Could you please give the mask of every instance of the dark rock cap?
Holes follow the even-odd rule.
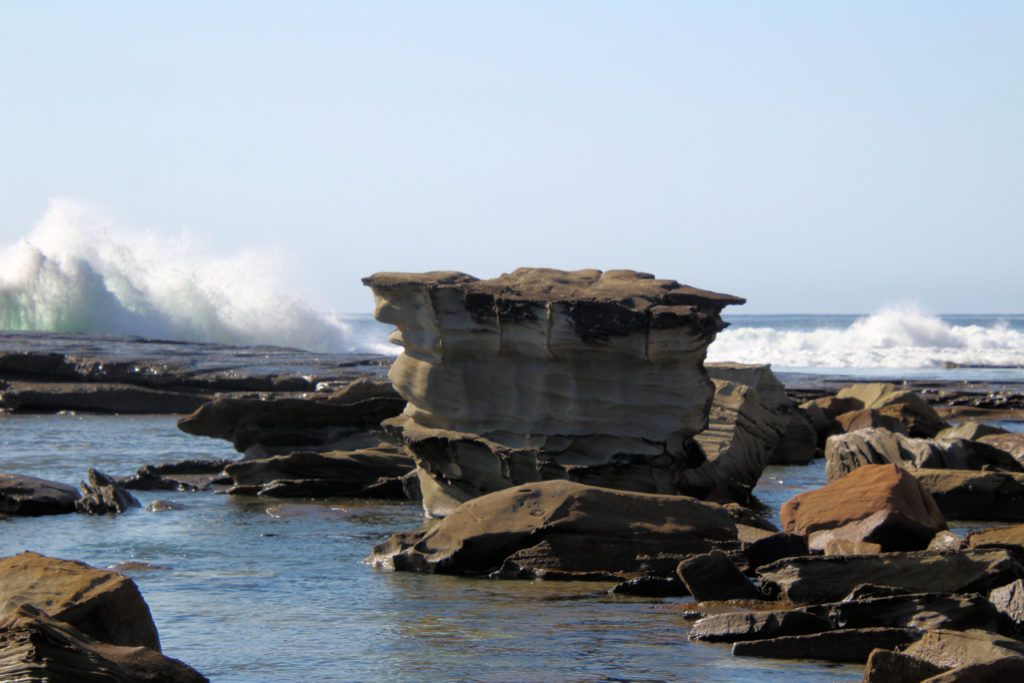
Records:
[[[595,269],[568,271],[546,268],[520,268],[511,273],[488,280],[481,280],[461,272],[437,271],[422,273],[381,272],[362,279],[362,283],[380,292],[409,287],[431,291],[454,290],[461,292],[468,312],[476,320],[486,320],[496,315],[504,319],[531,318],[535,315],[530,309],[533,305],[566,304],[577,331],[584,336],[624,334],[647,327],[670,328],[682,325],[697,313],[718,313],[727,305],[745,303],[746,299],[691,287],[672,280],[655,279],[653,275],[629,270],[611,270],[603,272]]]

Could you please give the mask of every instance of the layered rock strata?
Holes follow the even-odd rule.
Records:
[[[704,459],[690,438],[706,426],[714,387],[702,365],[707,347],[724,324],[718,314],[725,305],[743,303],[743,299],[693,288],[632,271],[522,269],[488,281],[457,272],[380,273],[362,280],[374,291],[377,319],[397,327],[390,340],[404,348],[388,373],[397,391],[409,402],[399,423],[408,448],[416,457],[427,513],[441,517],[471,498],[525,482],[563,478],[595,485],[657,493],[679,493],[681,472]]]

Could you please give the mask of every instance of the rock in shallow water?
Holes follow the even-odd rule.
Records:
[[[408,401],[403,428],[408,447],[417,457],[427,513],[442,517],[470,498],[517,484],[544,479],[565,478],[592,484],[659,493],[680,491],[679,473],[702,459],[690,438],[705,427],[714,388],[702,364],[707,347],[724,324],[718,315],[724,306],[744,302],[739,298],[696,289],[632,271],[521,269],[492,280],[479,280],[463,273],[380,273],[363,280],[375,293],[377,320],[397,325],[391,339],[405,348],[388,373],[396,389]]]
[[[78,491],[73,486],[23,475],[0,473],[0,514],[30,516],[39,516],[75,512],[75,503],[79,497]]]

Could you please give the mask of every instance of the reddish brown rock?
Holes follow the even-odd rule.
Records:
[[[924,549],[937,532],[946,528],[946,522],[937,505],[912,475],[895,465],[870,465],[861,467],[822,488],[800,494],[783,504],[780,517],[785,532],[807,535],[811,549],[823,549],[830,539],[881,544],[883,551]]]
[[[159,637],[148,607],[132,580],[118,573],[97,569],[81,562],[51,558],[32,552],[24,552],[17,555],[0,559],[0,617],[7,616],[23,602],[43,610],[53,618],[66,622],[89,636],[113,645],[140,646],[160,650]]]

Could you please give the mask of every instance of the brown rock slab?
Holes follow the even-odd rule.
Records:
[[[770,611],[732,612],[707,616],[697,621],[690,630],[688,637],[693,640],[701,640],[711,642],[736,642],[817,633],[834,628],[827,620],[802,610]]]
[[[1011,583],[994,589],[988,593],[988,600],[1003,617],[1006,632],[1018,634],[1024,630],[1024,581],[1018,579]]]
[[[1024,521],[1024,473],[1001,471],[987,471],[948,469],[918,469],[913,472],[924,489],[928,491],[947,519],[977,521],[990,520],[995,521],[1018,522]]]
[[[894,628],[867,628],[863,629],[841,629],[806,635],[798,635],[733,643],[732,655],[801,660],[813,659],[835,662],[866,662],[872,651],[876,649],[907,645],[920,638],[920,632],[914,629]]]
[[[903,650],[904,654],[920,659],[946,670],[981,664],[985,664],[1008,658],[1024,658],[1024,643],[1013,638],[982,630],[974,630],[960,631],[944,629],[936,629],[924,632],[916,642]]]
[[[97,640],[115,645],[142,646],[160,651],[159,638],[148,607],[132,580],[120,574],[94,568],[84,563],[47,557],[33,552],[26,552],[0,559],[0,617],[10,616],[23,602],[45,611],[53,618],[65,622]]]
[[[866,665],[863,679],[863,683],[918,683],[943,672],[942,668],[925,661],[895,651],[884,649],[877,649],[871,652]]]
[[[859,584],[870,583],[901,588],[918,593],[958,593],[985,592],[1024,576],[1024,568],[1004,549],[979,550],[956,553],[892,552],[874,556],[813,556],[785,559],[760,568],[757,573],[766,595],[804,603],[822,603],[839,601]]]
[[[853,599],[827,605],[818,605],[808,610],[825,618],[837,628],[898,627],[924,630],[939,628],[961,630],[974,629],[997,630],[1000,625],[1000,614],[988,600],[977,594],[962,595],[946,594],[906,594],[900,595]]]
[[[822,549],[832,539],[860,542],[877,543],[885,550],[914,550],[926,548],[935,533],[946,528],[946,522],[937,505],[911,474],[896,465],[865,465],[819,489],[798,494],[783,505],[780,516],[783,527],[787,532],[807,535],[811,549]]]
[[[428,531],[404,532],[375,547],[369,561],[374,565],[401,570],[428,571],[438,573],[487,574],[499,568],[513,553],[534,547],[552,535],[560,536],[555,546],[575,535],[580,549],[593,548],[583,559],[574,560],[576,568],[588,565],[598,571],[651,573],[641,571],[648,559],[666,553],[677,562],[684,556],[711,551],[714,543],[736,541],[736,527],[730,515],[722,507],[682,496],[643,494],[588,486],[563,480],[550,480],[503,490],[465,502]],[[627,551],[611,555],[600,550],[611,543]]]

